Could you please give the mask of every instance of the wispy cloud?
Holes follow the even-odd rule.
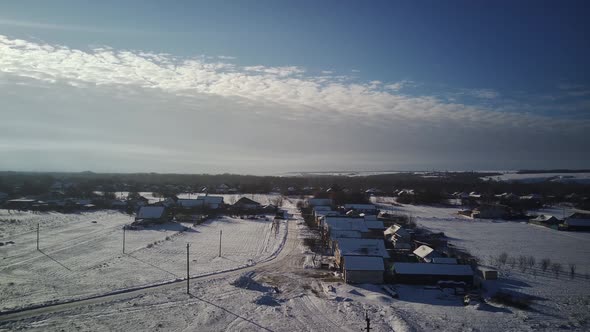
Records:
[[[123,30],[119,30],[100,28],[88,26],[66,24],[62,24],[39,22],[30,21],[22,20],[17,20],[0,18],[0,26],[8,26],[24,28],[39,29],[61,30],[66,31],[94,32],[112,32],[116,31],[119,32],[123,32]]]

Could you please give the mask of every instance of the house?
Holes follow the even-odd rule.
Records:
[[[384,241],[376,239],[341,238],[336,240],[334,255],[338,266],[343,267],[344,265],[346,256],[376,256],[384,258],[389,258],[389,255],[384,245]]]
[[[354,230],[358,231],[362,233],[368,233],[369,230],[363,218],[334,217],[327,216],[323,218],[323,227],[327,232],[331,232],[333,230]]]
[[[4,207],[7,209],[29,209],[33,206],[32,205],[36,203],[36,199],[21,198],[19,199],[14,199],[8,200],[4,203]]]
[[[167,217],[165,213],[166,211],[165,207],[161,206],[142,206],[139,210],[135,219],[136,221],[151,222],[163,222],[167,221]]]
[[[340,213],[336,211],[328,211],[323,210],[319,211],[316,211],[314,214],[316,222],[318,226],[322,226],[322,222],[325,218],[326,217],[335,217],[340,216]]]
[[[432,248],[426,245],[422,245],[417,248],[417,249],[413,251],[413,254],[417,256],[421,261],[427,262],[431,262],[432,258],[436,257],[440,257],[440,254],[439,254]]]
[[[343,269],[344,279],[346,283],[363,283],[382,284],[384,281],[384,264],[383,257],[379,256],[345,256]]]
[[[229,192],[230,186],[227,186],[229,185],[222,183],[224,184],[220,184],[215,190],[216,193],[224,194]]]
[[[385,230],[383,233],[386,239],[392,243],[394,249],[401,250],[409,250],[412,248],[411,241],[411,235],[408,231],[396,223]]]
[[[246,197],[241,197],[237,202],[233,204],[234,209],[245,210],[255,210],[260,209],[262,205],[259,203],[253,200]]]
[[[446,264],[412,263],[395,262],[392,268],[392,272],[395,278],[396,282],[414,284],[435,284],[439,281],[461,281],[469,284],[473,284],[474,273],[470,265]]]
[[[332,199],[326,198],[309,198],[307,201],[307,205],[312,207],[319,206],[331,206],[334,204],[333,203]]]
[[[371,204],[346,204],[342,207],[347,211],[353,210],[358,213],[371,214],[375,214],[375,216],[378,212],[378,211],[375,205]]]
[[[557,229],[559,224],[560,224],[560,220],[553,216],[549,215],[540,215],[536,217],[529,220],[530,223],[546,226]]]
[[[471,218],[492,219],[500,219],[508,217],[510,213],[509,207],[504,205],[498,204],[483,204],[472,211]]]
[[[567,230],[578,231],[590,231],[590,213],[586,213],[576,212],[565,219],[563,224]]]
[[[204,205],[204,200],[198,199],[177,199],[176,204],[180,207],[184,209],[198,209],[203,207]]]
[[[205,208],[212,209],[218,209],[222,207],[224,203],[224,197],[220,196],[199,195],[196,199],[203,200],[203,205]]]

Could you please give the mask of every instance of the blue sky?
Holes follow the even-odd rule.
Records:
[[[40,112],[37,102],[17,99],[45,86],[45,106],[52,109],[76,109],[89,95],[113,109],[143,108],[132,96],[145,93],[143,100],[155,97],[154,89],[175,108],[182,98],[192,98],[184,116],[192,121],[206,121],[219,116],[218,123],[233,122],[237,108],[249,127],[242,142],[248,142],[246,158],[270,163],[267,172],[305,169],[498,168],[590,167],[585,144],[590,116],[590,43],[588,39],[590,5],[583,1],[445,1],[249,1],[168,2],[160,1],[5,1],[0,3],[0,35],[4,36],[4,63],[0,65],[0,80],[6,100],[14,100],[0,111],[19,124],[25,122],[16,112]],[[221,171],[254,172],[248,161],[235,161],[241,150],[235,140],[226,140],[223,154],[232,156],[202,169],[197,166],[171,166],[160,161],[153,164],[154,171]],[[300,137],[291,134],[289,142],[268,144],[264,138],[275,133],[271,127],[290,127],[302,130],[323,123],[322,131],[335,134],[316,134],[314,147],[307,150],[291,148]],[[25,168],[28,161],[41,156],[39,150],[17,147],[29,138],[16,136],[2,148],[20,156],[0,168]],[[194,153],[188,144],[174,155],[190,165],[198,153],[213,153],[214,141]],[[298,156],[272,166],[276,156],[292,149],[300,154],[319,156],[306,165]],[[62,157],[83,153],[75,148],[64,149],[54,131],[38,140],[56,139],[52,148],[61,151]],[[121,171],[148,170],[138,159],[122,158]],[[52,168],[85,169],[97,164],[57,163]],[[337,137],[344,126],[354,131],[361,126],[354,140]],[[388,146],[382,142],[419,136],[405,146]],[[110,52],[125,62],[123,75],[120,61],[105,60],[101,52]],[[56,92],[65,90],[72,95],[68,108]],[[86,111],[74,117],[83,122],[94,115]],[[85,54],[81,63],[72,60],[77,51]],[[71,63],[66,67],[54,58],[63,56]],[[487,157],[478,146],[494,152],[495,158]],[[118,156],[105,154],[101,157],[118,162]],[[478,144],[465,144],[480,134]],[[472,153],[472,158],[458,152],[457,148]],[[122,135],[123,129],[113,129],[112,135]],[[67,126],[80,126],[69,117]],[[142,143],[125,141],[129,146],[146,145]],[[46,44],[54,50],[35,50]],[[135,136],[148,135],[140,127]],[[350,158],[348,150],[363,158]],[[68,55],[54,48],[68,48]],[[160,112],[151,120],[159,123]],[[545,148],[537,146],[546,139]],[[61,125],[45,119],[55,127]]]

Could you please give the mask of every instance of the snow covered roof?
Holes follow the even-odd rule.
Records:
[[[321,211],[316,211],[316,217],[331,216],[339,216],[340,214],[339,212],[335,211],[327,211],[323,210]]]
[[[199,199],[178,199],[177,204],[183,207],[191,207],[202,206],[204,202],[203,200]]]
[[[393,270],[395,274],[424,275],[431,275],[454,276],[468,276],[473,275],[473,271],[470,265],[444,264],[416,263],[395,262],[393,266]]]
[[[387,258],[390,257],[385,247],[383,240],[373,239],[344,238],[337,239],[337,246],[341,256],[350,255],[373,256],[379,256]]]
[[[428,256],[434,252],[434,249],[426,245],[422,245],[412,252],[417,256],[418,256],[424,259],[424,258]]]
[[[359,231],[353,230],[334,230],[330,232],[330,239],[347,238],[361,238],[363,234]]]
[[[365,223],[369,229],[383,230],[385,227],[382,221],[378,220],[366,220],[365,218]]]
[[[558,219],[555,217],[551,215],[540,215],[535,218],[531,219],[531,221],[544,222],[558,222]]]
[[[317,206],[313,207],[313,211],[317,212],[320,211],[330,211],[332,210],[331,206],[330,206],[320,205],[322,206]]]
[[[364,217],[365,221],[378,220],[376,215],[366,215],[360,214]]]
[[[372,204],[345,204],[344,207],[346,209],[365,210],[376,210],[376,206]]]
[[[384,271],[384,266],[383,257],[377,256],[344,256],[344,270],[353,271]]]
[[[142,206],[138,212],[137,217],[139,219],[157,219],[161,218],[165,210],[165,207],[161,206]]]
[[[442,257],[434,257],[433,259],[432,257],[431,263],[436,264],[458,264],[458,262],[456,258]]]
[[[384,235],[391,235],[395,234],[401,237],[406,237],[410,236],[410,233],[399,225],[397,224],[395,224],[391,226],[384,231]]]
[[[364,220],[365,219],[355,218],[337,217],[326,216],[324,219],[325,224],[330,231],[335,230],[354,230],[362,232],[368,232],[369,230]]]

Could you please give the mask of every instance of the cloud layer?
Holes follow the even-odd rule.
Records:
[[[147,52],[115,50],[107,47],[83,50],[10,38],[0,35],[0,85],[6,95],[29,95],[32,90],[50,87],[51,91],[41,91],[52,108],[70,109],[67,116],[78,118],[78,122],[66,121],[71,126],[80,126],[80,122],[93,118],[93,113],[76,109],[72,104],[83,105],[85,97],[117,110],[112,116],[151,116],[155,124],[162,122],[162,110],[169,109],[182,110],[185,120],[210,122],[215,128],[215,119],[232,129],[232,135],[249,122],[256,121],[238,142],[221,139],[222,151],[235,154],[239,144],[246,144],[250,155],[268,159],[288,149],[302,155],[306,153],[325,156],[330,152],[340,160],[350,162],[346,150],[373,160],[364,164],[374,167],[374,160],[380,160],[384,169],[394,158],[382,158],[383,154],[402,156],[409,165],[416,164],[450,165],[451,159],[469,166],[476,160],[485,162],[491,152],[504,160],[521,156],[524,163],[546,150],[546,157],[539,156],[538,160],[556,162],[558,152],[568,153],[567,161],[580,166],[588,161],[588,157],[574,157],[584,149],[582,142],[589,138],[590,122],[587,118],[573,120],[567,117],[539,115],[530,112],[530,105],[491,106],[487,101],[496,101],[502,95],[491,89],[463,89],[457,95],[467,95],[485,101],[480,104],[467,104],[436,96],[410,94],[407,90],[417,85],[412,81],[384,82],[377,81],[361,82],[346,75],[338,75],[330,71],[311,73],[299,67],[242,66],[232,63],[236,59],[228,56],[185,58]],[[311,128],[307,138],[286,134],[286,143],[265,144],[265,139],[282,132],[268,129],[274,126],[306,131]],[[13,101],[11,106],[0,111],[16,122],[24,120],[17,112],[20,101]],[[192,145],[178,144],[177,160],[188,160]],[[144,144],[122,136],[122,146]],[[32,115],[42,103],[27,101]],[[310,145],[307,149],[293,146],[299,139]],[[67,92],[72,101],[60,100],[60,93]],[[159,112],[149,107],[155,99],[160,108]],[[44,120],[56,126],[60,125],[53,117]],[[465,157],[457,148],[472,154],[473,158]],[[136,135],[145,135],[140,128],[135,128]],[[7,150],[11,143],[5,143],[0,150]],[[126,132],[124,128],[117,128],[114,133]],[[22,139],[18,140],[24,148],[28,146]],[[238,118],[241,123],[227,125]],[[544,144],[551,149],[539,148],[539,144]],[[192,137],[178,134],[188,141]],[[295,165],[287,170],[302,169]],[[140,115],[141,109],[152,109]],[[208,140],[208,144],[215,145],[215,140]],[[465,160],[458,160],[457,155],[463,156]],[[208,149],[204,144],[199,151]],[[84,133],[92,131],[91,125]],[[173,143],[165,140],[168,147]]]

